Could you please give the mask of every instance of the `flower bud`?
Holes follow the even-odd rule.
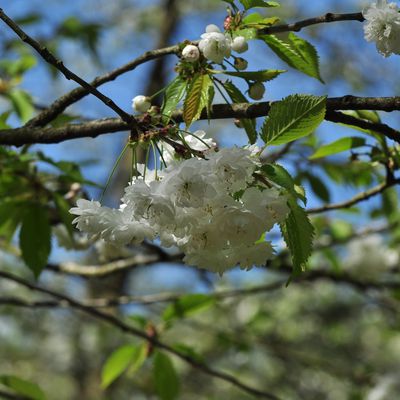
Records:
[[[246,40],[243,36],[238,36],[234,38],[231,46],[233,51],[235,51],[238,53],[242,53],[248,50],[248,44]]]
[[[151,106],[151,101],[150,97],[149,97],[141,95],[134,97],[132,100],[132,107],[135,111],[143,113],[148,111]]]
[[[248,65],[248,62],[244,59],[240,57],[236,58],[234,64],[235,68],[239,70],[243,70],[247,69]]]
[[[225,18],[224,23],[224,28],[225,30],[229,30],[231,29],[231,25],[233,21],[233,17],[229,15]]]
[[[249,97],[255,100],[260,100],[263,96],[265,92],[265,86],[260,82],[256,82],[250,86],[249,91]]]
[[[197,46],[192,45],[188,45],[183,49],[182,54],[182,59],[189,62],[194,62],[198,60],[200,55],[200,52]]]
[[[208,26],[207,24],[205,31],[206,33],[210,33],[214,32],[219,33],[221,32],[219,28],[219,27],[214,24],[209,24]]]

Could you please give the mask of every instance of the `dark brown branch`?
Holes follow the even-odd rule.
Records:
[[[200,371],[215,378],[228,382],[247,393],[259,398],[279,400],[277,396],[254,388],[247,385],[238,380],[232,375],[214,369],[193,358],[187,354],[181,352],[159,340],[155,337],[147,334],[146,332],[129,325],[115,316],[86,305],[70,297],[46,288],[41,287],[17,276],[4,271],[0,271],[0,278],[14,282],[33,291],[43,293],[52,297],[60,301],[64,301],[71,307],[95,318],[103,321],[109,324],[127,334],[135,336],[143,339],[160,349],[164,350],[183,360]]]
[[[388,138],[397,142],[400,143],[400,132],[383,123],[374,123],[366,120],[360,119],[350,115],[335,111],[327,111],[325,118],[326,120],[337,123],[344,123],[344,124],[356,126],[363,129],[370,130],[381,133]]]
[[[68,80],[72,80],[76,82],[81,86],[87,90],[87,92],[92,94],[100,100],[107,106],[112,109],[115,113],[121,117],[121,119],[127,123],[131,123],[135,121],[132,115],[127,113],[114,103],[111,99],[100,92],[94,87],[67,68],[62,61],[57,59],[47,48],[41,45],[31,37],[24,32],[15,22],[4,13],[3,9],[0,8],[0,19],[4,21],[21,39],[24,42],[34,48],[45,61],[52,65],[64,75]]]
[[[306,27],[317,24],[344,21],[356,21],[363,22],[365,19],[361,13],[349,13],[343,14],[327,13],[321,16],[307,19],[293,23],[282,25],[273,26],[259,30],[259,34],[272,34],[284,32],[293,31],[297,32]]]
[[[79,124],[70,124],[58,128],[48,127],[44,128],[38,127],[28,127],[0,130],[0,145],[10,145],[19,146],[36,143],[58,143],[67,140],[89,137],[93,138],[103,134],[125,131],[130,129],[128,124],[117,118],[106,118]],[[400,134],[385,124],[378,124],[332,112],[336,110],[372,110],[391,111],[400,110],[400,97],[377,98],[345,96],[341,98],[327,98],[327,121],[347,123],[367,129],[374,130],[400,143]],[[211,107],[210,119],[247,118],[256,118],[268,115],[272,102],[260,102],[260,103],[216,104]],[[173,120],[182,121],[182,111],[178,110],[173,115]],[[201,119],[208,119],[206,112],[201,114]]]

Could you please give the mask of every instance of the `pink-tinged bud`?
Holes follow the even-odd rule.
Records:
[[[224,22],[224,28],[225,30],[229,30],[231,29],[231,25],[233,20],[233,17],[228,15],[225,19]]]
[[[261,100],[265,92],[265,87],[262,82],[257,82],[253,84],[252,84],[249,89],[249,97],[255,100]]]
[[[151,101],[150,97],[149,97],[141,95],[134,97],[132,100],[132,106],[135,111],[143,113],[148,111],[151,106]]]
[[[188,45],[183,49],[182,54],[182,59],[189,62],[194,62],[198,60],[200,55],[200,52],[197,46],[193,45]]]
[[[243,36],[238,36],[234,38],[231,46],[233,51],[234,51],[238,53],[242,53],[248,50],[248,44],[246,40]]]
[[[234,64],[235,68],[239,70],[243,70],[247,69],[248,65],[248,63],[245,59],[238,57],[239,58],[235,58],[235,60]]]

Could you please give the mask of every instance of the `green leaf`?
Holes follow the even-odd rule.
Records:
[[[294,198],[288,200],[288,204],[290,211],[284,222],[280,224],[282,234],[291,254],[292,258],[294,273],[298,274],[306,269],[306,263],[311,253],[314,234],[314,229],[309,219],[307,214],[303,208],[299,206]]]
[[[120,376],[129,368],[130,372],[136,372],[144,362],[147,356],[146,351],[146,346],[142,345],[139,346],[135,345],[125,345],[120,347],[111,354],[106,361],[102,369],[101,378],[101,382],[102,388],[106,388]]]
[[[46,397],[44,393],[37,384],[24,380],[15,376],[7,375],[0,375],[0,384],[1,384],[11,389],[18,394],[32,400],[46,400]]]
[[[355,148],[361,147],[365,145],[366,141],[364,138],[356,137],[346,137],[341,139],[340,139],[331,143],[320,147],[314,154],[309,157],[310,160],[324,157],[335,154]]]
[[[309,182],[312,190],[320,199],[326,203],[330,203],[330,193],[328,188],[322,180],[318,177],[306,171],[305,176]]]
[[[254,0],[239,0],[245,9],[246,10],[250,9],[251,8],[261,7],[264,8],[275,7],[279,7],[279,3],[274,1]]]
[[[175,318],[182,318],[207,309],[215,303],[215,299],[214,298],[204,294],[189,294],[181,296],[175,303],[168,305],[163,314],[164,321],[169,321]]]
[[[19,242],[23,260],[32,271],[37,279],[46,264],[51,250],[51,227],[47,210],[42,206],[38,204],[27,204],[22,221],[22,226],[20,231]]]
[[[161,400],[174,400],[178,398],[180,382],[173,365],[169,357],[165,354],[160,352],[156,352],[154,358],[153,373],[155,388],[157,394]]]
[[[170,84],[167,88],[164,95],[164,100],[162,108],[163,120],[164,124],[169,122],[169,118],[183,97],[188,83],[179,76],[177,76]]]
[[[285,62],[292,67],[306,74],[319,80],[324,83],[320,75],[318,54],[315,48],[310,43],[290,32],[285,40],[273,35],[264,35],[262,38],[266,44],[270,47],[272,51]]]
[[[224,88],[231,99],[233,103],[246,103],[247,101],[246,97],[243,94],[232,82],[228,81],[223,83]],[[250,143],[253,144],[256,142],[257,138],[256,124],[255,119],[240,119],[241,122],[245,130],[248,137]]]
[[[268,81],[272,80],[281,74],[288,71],[284,70],[271,70],[249,71],[250,72],[242,71],[226,71],[210,70],[214,74],[223,74],[231,76],[238,77],[248,80],[262,82]]]
[[[71,215],[69,211],[71,207],[67,200],[61,195],[58,193],[54,192],[53,195],[53,199],[60,218],[67,230],[71,238],[73,239],[73,232],[74,230],[72,224],[74,217],[75,216]]]
[[[290,174],[286,170],[286,169],[281,166],[277,164],[264,164],[261,169],[268,179],[285,189],[295,198],[298,198],[303,201],[304,204],[306,204],[306,199],[303,191],[298,188]]]
[[[19,203],[12,200],[8,201],[0,202],[0,239],[3,239],[6,243],[10,243],[18,226],[21,222],[22,214],[21,210],[23,206]]]
[[[269,114],[264,123],[261,136],[267,145],[277,145],[284,144],[308,135],[314,131],[324,119],[326,110],[326,96],[321,96],[303,95],[296,94],[287,97],[281,101],[272,104]]]
[[[211,78],[207,75],[201,74],[194,77],[188,88],[186,97],[184,102],[183,115],[183,120],[188,128],[194,120],[195,121],[200,117],[202,110],[208,105],[209,88],[212,84]]]
[[[7,94],[13,106],[15,112],[16,112],[22,123],[26,123],[33,115],[34,109],[31,96],[26,92],[20,89],[14,89]]]
[[[242,25],[241,25],[243,29],[237,31],[233,31],[233,35],[235,36],[239,36],[241,35],[236,33],[247,29],[252,28],[256,31],[256,33],[255,37],[258,37],[257,29],[260,29],[268,27],[273,25],[279,21],[281,20],[277,17],[270,17],[266,18],[258,13],[254,13],[247,15],[242,21]]]
[[[18,77],[26,72],[37,64],[37,60],[34,56],[30,55],[25,55],[20,58],[16,60],[0,60],[0,67],[5,73],[11,77]]]
[[[11,127],[11,126],[7,124],[7,121],[12,112],[13,111],[7,111],[1,114],[0,115],[0,130],[3,129],[10,129]]]

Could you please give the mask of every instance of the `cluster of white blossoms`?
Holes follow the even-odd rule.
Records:
[[[116,209],[101,206],[98,201],[78,200],[77,207],[70,209],[71,213],[77,215],[74,221],[79,230],[87,233],[89,237],[96,237],[119,246],[131,243],[139,243],[146,239],[152,240],[158,237],[163,247],[177,246],[184,254],[184,263],[220,273],[238,265],[242,268],[248,269],[255,265],[263,265],[273,254],[271,243],[265,240],[264,233],[272,229],[275,224],[284,220],[288,212],[287,199],[280,188],[264,184],[255,179],[254,174],[260,165],[258,154],[254,148],[227,148],[216,151],[214,147],[209,149],[203,141],[187,135],[184,141],[203,152],[204,158],[194,157],[178,161],[177,157],[170,154],[168,167],[160,171],[147,170],[146,174],[136,178],[126,187],[121,206]],[[164,156],[168,156],[169,150],[164,152]]]
[[[389,3],[385,0],[379,0],[375,3],[372,3],[370,7],[366,8],[363,12],[363,15],[366,21],[364,28],[365,37],[367,41],[375,42],[378,52],[387,57],[393,53],[400,54],[400,10],[397,4],[393,2]]]
[[[232,39],[228,34],[222,33],[217,25],[211,24],[206,27],[206,32],[201,35],[201,39],[198,45],[199,46],[189,45],[184,48],[182,52],[182,57],[185,61],[194,62],[198,60],[200,55],[199,49],[205,58],[215,63],[220,64],[222,63],[225,57],[230,57],[232,50],[238,53],[242,53],[248,50],[248,44],[245,38],[241,36],[236,37]]]

